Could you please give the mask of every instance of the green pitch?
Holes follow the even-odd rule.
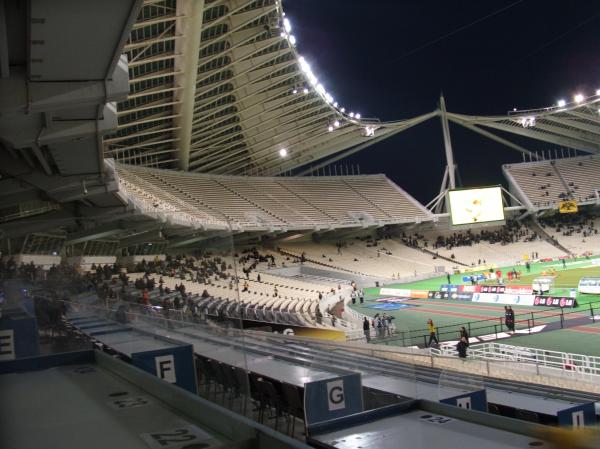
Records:
[[[394,317],[394,322],[399,333],[404,333],[406,339],[395,343],[402,345],[419,344],[423,343],[427,319],[431,318],[443,334],[442,340],[454,339],[460,326],[470,327],[472,336],[485,335],[506,330],[503,326],[504,305],[474,303],[462,301],[417,299],[404,302],[408,307],[393,311],[376,310],[368,307],[377,304],[374,300],[380,297],[379,288],[365,289],[365,305],[350,306],[366,315],[373,316],[377,313],[385,313]],[[551,294],[558,296],[569,296],[571,288],[576,288],[581,277],[588,276],[600,276],[600,266],[592,265],[590,259],[567,260],[566,269],[560,262],[533,263],[528,274],[523,266],[500,267],[504,274],[509,270],[515,269],[522,272],[520,279],[505,283],[509,285],[531,285],[533,279],[551,270],[555,270],[555,281]],[[510,344],[514,341],[530,341],[541,346],[548,341],[546,349],[573,352],[579,352],[582,347],[566,330],[558,334],[567,337],[548,337],[560,331],[550,332],[529,337],[512,338]],[[525,306],[512,306],[522,326],[526,327],[530,318],[536,325],[560,320],[560,310]],[[600,315],[600,295],[577,294],[579,307],[565,311],[570,318],[590,316],[590,302],[596,315]],[[439,290],[441,284],[447,284],[447,279],[445,275],[431,279],[407,283],[398,283],[386,285],[386,287],[424,290]],[[586,341],[592,341],[596,346],[600,338],[600,333],[596,335],[591,334],[583,336]],[[462,280],[463,274],[451,275],[451,284],[463,284]],[[496,281],[489,281],[490,285]]]

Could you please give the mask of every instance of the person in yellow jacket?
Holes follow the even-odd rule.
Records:
[[[439,343],[438,339],[436,334],[437,330],[432,320],[433,319],[428,319],[427,323],[429,332],[429,341],[427,346],[431,346],[433,340],[434,341],[437,346]]]

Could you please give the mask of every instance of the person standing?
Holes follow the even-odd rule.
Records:
[[[363,320],[363,330],[367,343],[371,342],[370,341],[370,324],[368,318],[365,316]]]
[[[507,329],[509,331],[511,330],[510,319],[510,313],[508,309],[508,306],[505,305],[504,308],[504,315],[505,317],[504,322]]]
[[[429,332],[429,341],[427,346],[430,347],[433,341],[437,345],[439,345],[439,342],[436,333],[437,330],[432,320],[433,319],[428,319],[427,323]]]
[[[364,293],[363,289],[360,289],[359,294],[359,296],[360,304],[364,304]]]
[[[382,331],[383,329],[381,319],[378,313],[374,316],[374,323],[373,323],[376,330],[376,336],[379,338],[383,337],[382,336]]]
[[[387,313],[384,313],[382,319],[381,317],[382,325],[382,337],[388,336],[392,334],[390,334],[390,330],[389,328],[390,322],[386,314]]]
[[[460,339],[457,345],[458,356],[461,358],[466,358],[467,356],[467,349],[469,345],[469,335],[464,326],[460,328]]]
[[[510,325],[510,329],[513,333],[515,330],[515,318],[514,311],[510,305],[508,307],[509,321]]]
[[[446,273],[447,275],[447,282],[450,286],[451,282],[451,277],[450,273]]]

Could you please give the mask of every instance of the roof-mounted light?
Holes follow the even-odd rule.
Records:
[[[285,18],[284,17],[283,24],[284,28],[288,34],[289,33],[290,33],[292,28],[289,19]]]

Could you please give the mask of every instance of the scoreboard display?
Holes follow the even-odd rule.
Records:
[[[477,224],[495,222],[499,224],[505,220],[501,186],[468,189],[450,190],[448,193],[448,199],[451,221],[453,226],[475,225]]]

